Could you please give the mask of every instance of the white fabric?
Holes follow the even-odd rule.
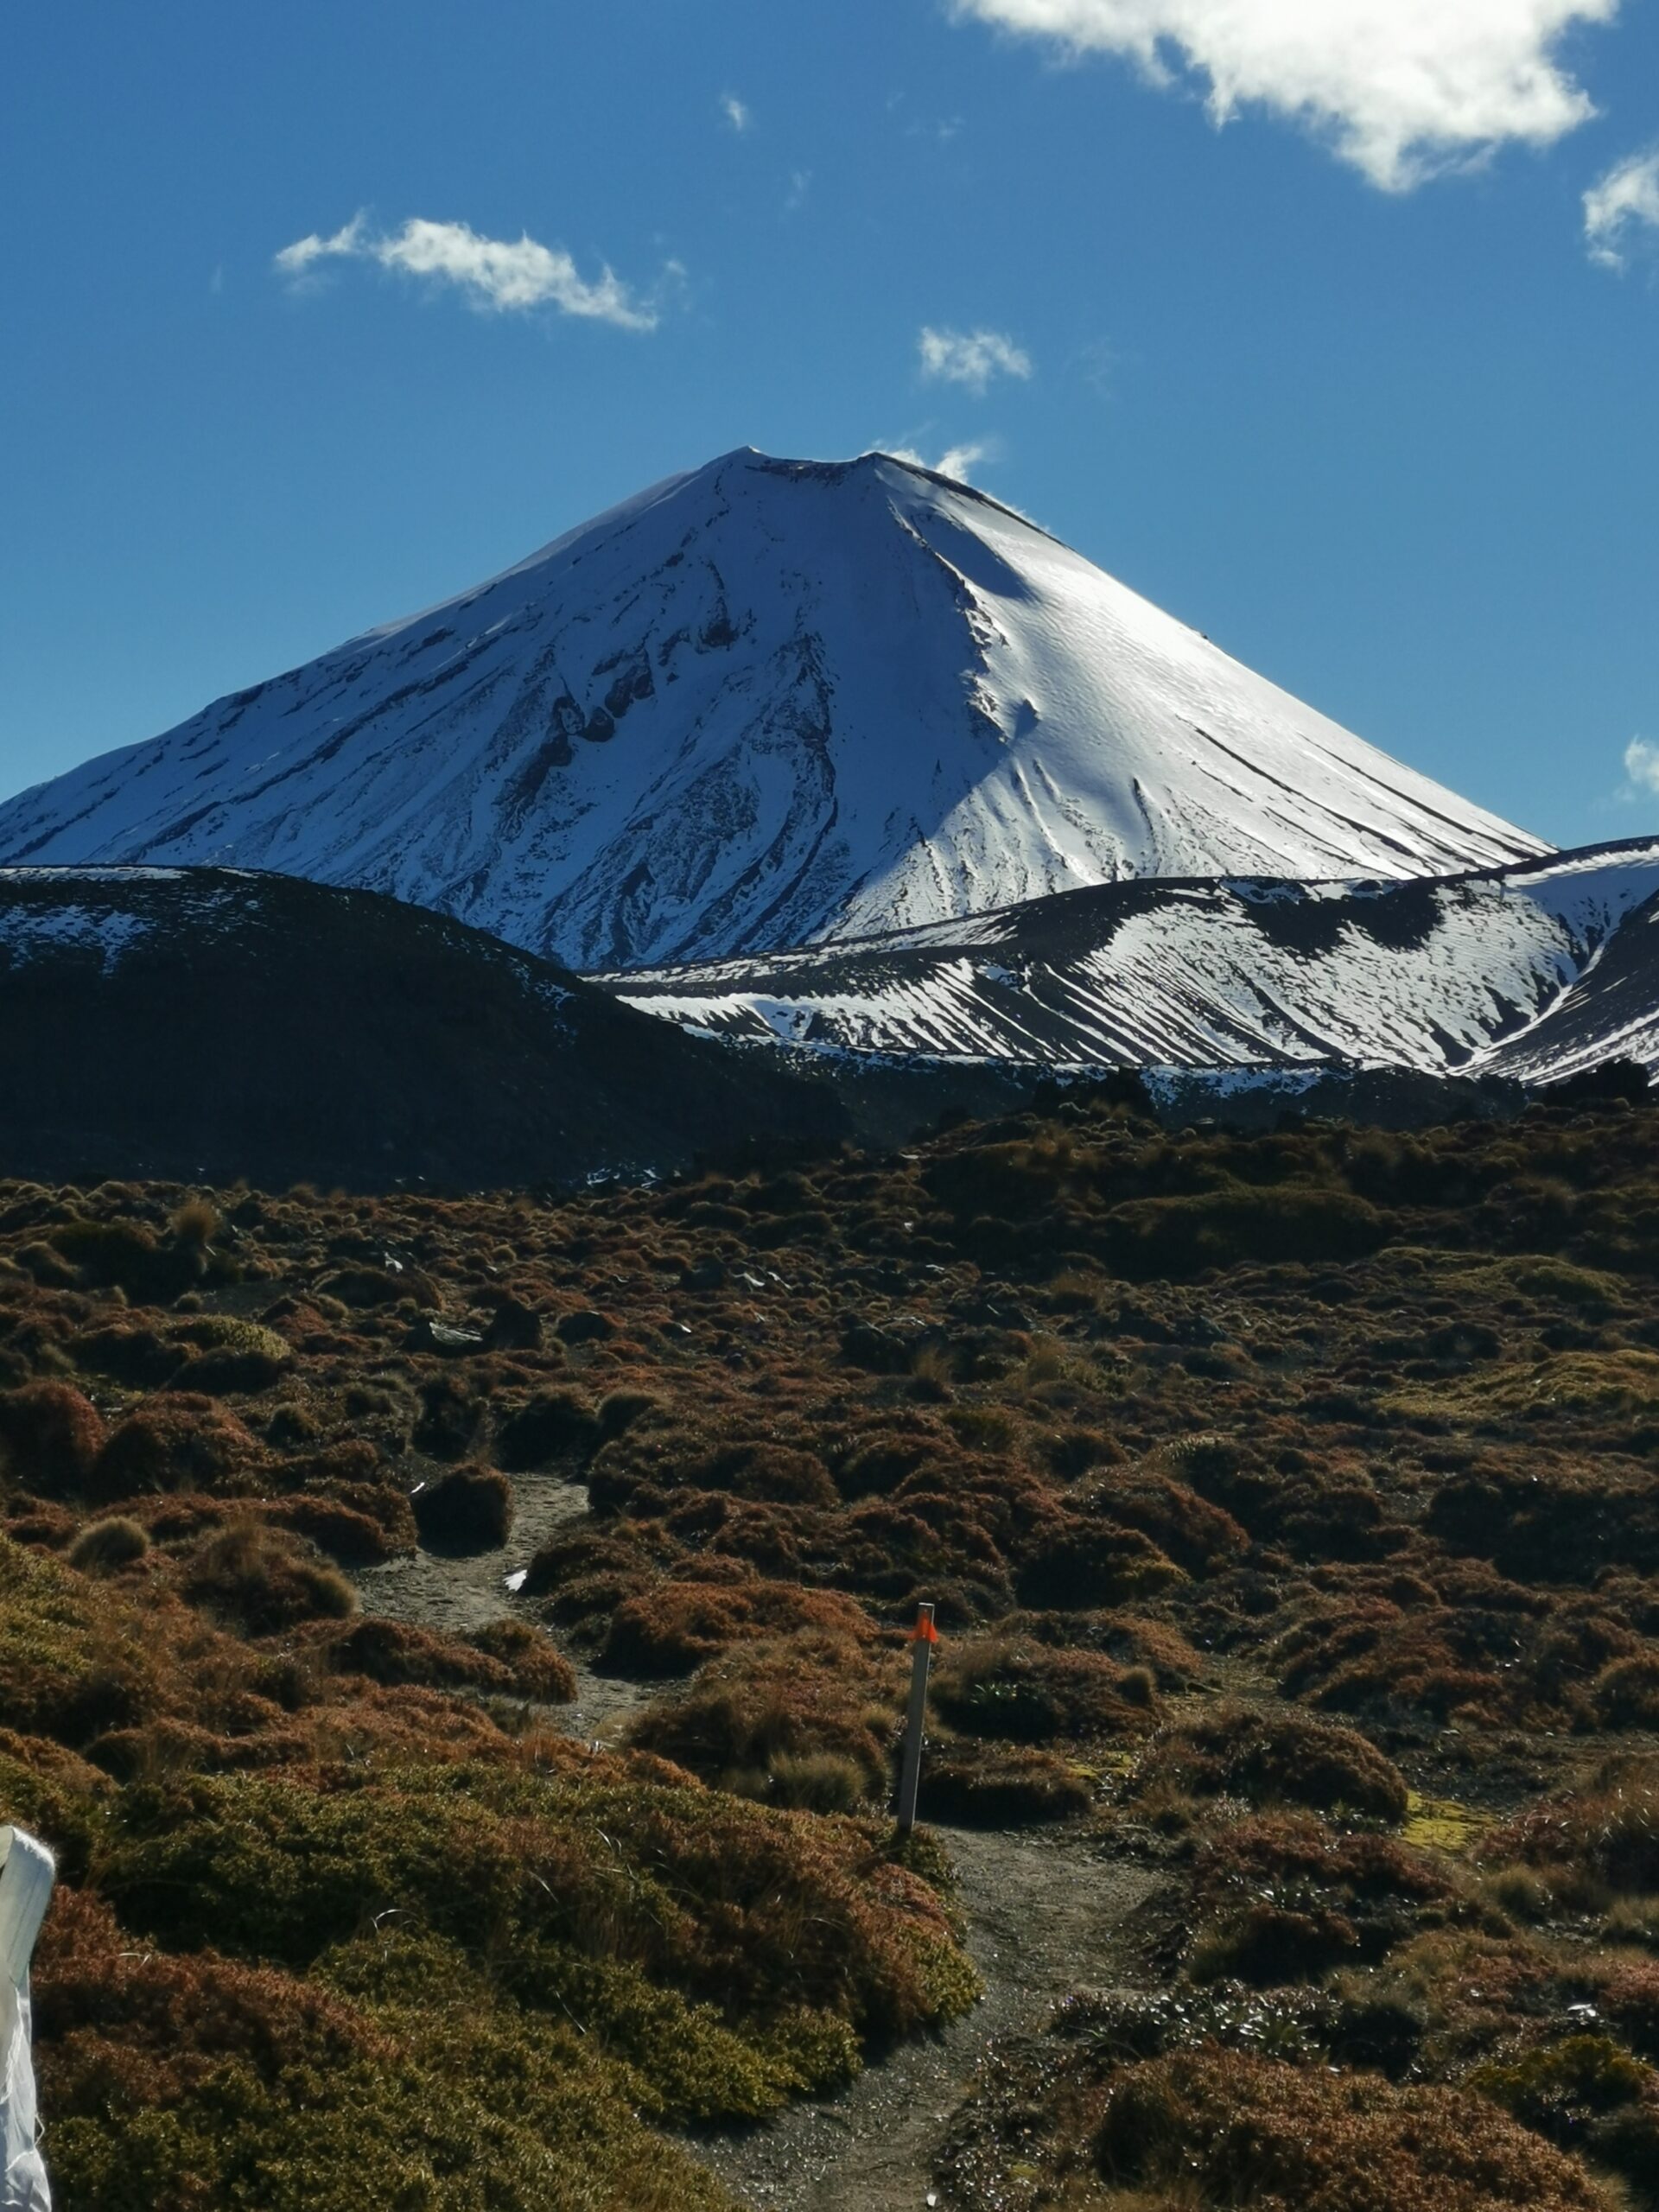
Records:
[[[14,1827],[0,1827],[0,2148],[4,2153],[3,2183],[0,2187],[0,2212],[50,2212],[50,2194],[45,2168],[36,2145],[37,2115],[31,2055],[29,1964],[53,1888],[54,1865],[51,1853],[30,1834]]]

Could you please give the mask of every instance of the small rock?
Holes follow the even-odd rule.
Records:
[[[482,1351],[486,1347],[486,1338],[478,1331],[454,1327],[423,1316],[412,1325],[404,1340],[404,1349],[414,1351],[428,1351],[447,1357],[461,1357]]]

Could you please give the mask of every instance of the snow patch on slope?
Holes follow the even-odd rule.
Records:
[[[1240,1071],[1351,1065],[1471,1073],[1500,1068],[1536,1079],[1623,1052],[1659,1058],[1659,946],[1647,908],[1659,899],[1659,842],[1636,842],[1503,869],[1402,885],[1221,880],[1135,885],[1048,899],[949,924],[764,958],[613,976],[610,988],[639,1008],[727,1036],[771,1034],[822,1049],[949,1058]]]

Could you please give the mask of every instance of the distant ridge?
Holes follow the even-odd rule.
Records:
[[[624,1001],[704,1032],[734,1039],[767,1037],[823,1053],[1235,1071],[1372,1065],[1546,1083],[1624,1057],[1659,1071],[1659,841],[1637,839],[1495,869],[1402,883],[1319,883],[1242,878],[1147,881],[1063,894],[956,922],[767,957],[619,974],[604,980]]]
[[[619,1005],[593,987],[454,921],[374,895],[227,870],[23,868],[0,873],[0,1174],[58,1181],[143,1177],[376,1189],[578,1185],[598,1175],[671,1173],[704,1152],[731,1154],[750,1139],[835,1141],[846,1116],[823,1087],[805,1085],[770,1057],[696,1040]]]
[[[880,454],[836,464],[773,460],[746,448],[643,493],[476,589],[219,702],[167,734],[98,760],[0,805],[0,861],[238,865],[378,890],[449,913],[574,968],[613,969],[767,950],[938,922],[1062,891],[1144,876],[1416,877],[1516,861],[1548,849],[1338,728],[982,493]]]

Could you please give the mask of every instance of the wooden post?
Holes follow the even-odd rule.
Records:
[[[927,1692],[932,1647],[938,1641],[932,1603],[919,1604],[917,1624],[912,1632],[913,1658],[897,1809],[897,1823],[899,1834],[908,1834],[914,1826],[924,1741]]]

